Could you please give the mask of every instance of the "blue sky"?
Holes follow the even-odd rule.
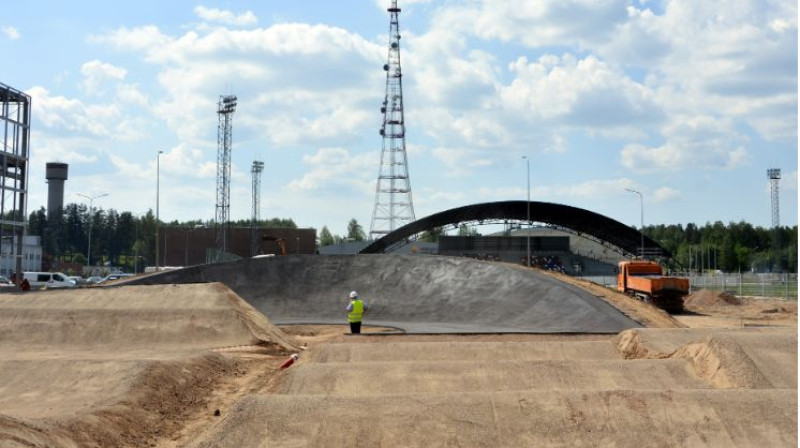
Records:
[[[531,199],[581,207],[639,227],[639,200],[626,187],[644,194],[645,224],[746,221],[761,226],[771,225],[768,168],[781,168],[781,224],[797,224],[797,2],[778,0],[674,0],[400,1],[401,45],[410,179],[417,218],[477,202],[526,199],[526,155],[531,159]],[[156,153],[161,150],[160,216],[164,220],[213,219],[216,199],[217,103],[220,94],[237,94],[239,102],[233,125],[232,219],[251,217],[251,163],[263,160],[261,216],[292,218],[302,227],[328,228],[341,235],[354,217],[369,231],[381,145],[380,134],[388,24],[386,1],[210,1],[66,2],[32,0],[7,6],[0,20],[0,81],[33,95],[29,211],[46,205],[45,162],[69,162],[66,202],[84,202],[80,195],[109,194],[94,205],[142,214],[156,204]]]

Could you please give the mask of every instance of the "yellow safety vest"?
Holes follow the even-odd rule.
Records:
[[[364,310],[364,303],[359,299],[351,301],[353,306],[351,310],[348,315],[349,321],[350,323],[361,322]]]

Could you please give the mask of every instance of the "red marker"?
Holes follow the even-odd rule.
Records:
[[[285,362],[280,365],[280,370],[283,370],[291,366],[299,357],[297,354],[292,354]]]

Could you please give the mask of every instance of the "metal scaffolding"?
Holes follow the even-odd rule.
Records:
[[[22,256],[23,240],[27,215],[27,190],[31,113],[31,97],[23,92],[1,83],[0,84],[0,124],[2,124],[2,147],[0,147],[0,239],[8,239],[12,241],[10,254],[2,253],[2,257],[13,257],[15,273],[22,273]],[[21,275],[16,275],[16,282],[21,281]]]
[[[415,220],[405,143],[405,131],[400,54],[399,14],[401,10],[397,6],[397,0],[393,0],[389,9],[390,17],[388,59],[383,68],[386,72],[386,85],[385,96],[381,109],[383,116],[383,122],[379,133],[382,137],[382,151],[373,213],[369,236],[371,240],[379,238]]]
[[[260,194],[261,176],[264,166],[264,161],[254,161],[251,168],[252,180],[252,209],[251,232],[251,256],[258,255],[258,234],[257,229],[260,218]]]
[[[216,252],[213,262],[225,261],[227,249],[227,229],[229,224],[230,208],[231,153],[232,145],[232,117],[236,108],[238,98],[234,95],[220,96],[218,104],[218,146],[217,169],[217,196],[215,222],[216,226]]]

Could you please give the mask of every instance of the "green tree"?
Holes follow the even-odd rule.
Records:
[[[354,218],[349,221],[347,229],[347,236],[348,240],[357,241],[365,241],[366,237],[365,233],[362,227],[355,218]]]
[[[426,232],[420,237],[420,241],[427,242],[438,242],[440,236],[444,234],[443,227],[438,227]]]
[[[326,226],[323,226],[320,232],[319,241],[319,246],[326,246],[331,245],[335,243],[334,237]]]

